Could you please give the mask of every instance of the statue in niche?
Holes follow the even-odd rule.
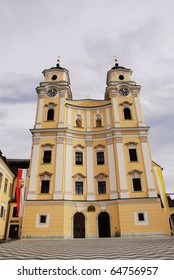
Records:
[[[102,122],[100,117],[99,116],[96,120],[96,127],[101,127],[102,126]]]
[[[82,120],[79,116],[76,120],[76,126],[78,127],[82,127]]]

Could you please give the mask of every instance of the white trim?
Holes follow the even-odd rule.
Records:
[[[61,199],[63,198],[62,191],[62,178],[63,162],[63,142],[61,143],[57,143],[56,160],[56,164],[55,181],[55,187],[53,197],[53,199]]]
[[[90,111],[85,112],[87,113],[87,131],[91,131],[91,122],[90,115]]]
[[[59,120],[58,125],[59,129],[61,127],[63,127],[64,113],[64,95],[63,97],[61,96],[60,95],[60,99],[59,114]]]
[[[106,108],[106,119],[107,129],[110,129],[111,127],[110,116],[110,112],[109,108]]]
[[[117,142],[116,144],[118,159],[119,179],[120,177],[120,194],[121,198],[126,198],[128,197],[128,193],[127,190],[128,190],[126,177],[128,176],[126,176],[125,163],[123,147],[122,143]]]
[[[138,120],[138,126],[144,126],[144,122],[141,110],[139,99],[137,96],[134,96],[134,99],[136,111]]]
[[[50,214],[46,213],[38,213],[40,214],[36,214],[36,228],[49,228],[50,220]],[[40,216],[42,216],[42,215],[46,216],[46,223],[40,223]]]
[[[120,127],[119,118],[117,107],[117,104],[116,97],[114,97],[112,98],[113,104],[114,117],[114,121],[115,127]]]
[[[86,154],[87,160],[87,200],[95,200],[94,189],[94,174],[93,165],[94,167],[93,158],[93,151],[92,146],[88,146],[87,144],[86,150],[87,150]]]
[[[115,165],[114,154],[113,144],[109,144],[111,145],[107,145],[108,155],[109,174],[110,186],[110,198],[113,199],[118,198],[117,190],[116,173]]]
[[[71,126],[71,110],[72,109],[68,108],[67,109],[68,118],[67,123],[68,121],[67,125],[70,130]]]
[[[134,217],[135,225],[140,226],[144,226],[150,224],[148,222],[148,218],[147,211],[141,211],[137,212],[134,212]],[[144,214],[144,221],[139,221],[138,217],[138,213],[139,215],[140,213]]]
[[[148,188],[149,197],[157,197],[157,194],[155,190],[155,186],[154,182],[153,173],[152,161],[151,161],[149,149],[148,144],[146,141],[145,143],[141,143],[142,147],[144,162],[146,172],[146,176]]]
[[[66,157],[65,174],[64,173],[65,181],[65,193],[64,198],[66,199],[70,199],[71,201],[72,197],[72,145],[71,145],[68,143],[66,143]]]
[[[36,190],[36,182],[38,162],[39,150],[39,146],[38,144],[34,144],[33,147],[32,163],[31,165],[30,178],[29,189],[27,199],[36,199],[36,194],[35,196]]]
[[[44,99],[43,98],[39,98],[39,102],[37,116],[36,122],[37,126],[39,124],[41,124],[42,120],[42,112]]]

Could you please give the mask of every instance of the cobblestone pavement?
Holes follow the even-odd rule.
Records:
[[[51,239],[37,239],[20,240],[10,241],[6,243],[0,243],[0,260],[14,259],[19,260],[28,260],[32,259],[45,260],[57,259],[62,260],[79,259],[83,260],[98,259],[118,259],[122,260],[127,259],[143,259],[147,260],[151,259],[174,260],[174,237],[160,236],[155,236],[151,237],[131,237],[111,238],[89,239],[75,239],[71,240]]]

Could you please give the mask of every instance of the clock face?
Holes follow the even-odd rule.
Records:
[[[126,88],[121,88],[119,91],[120,95],[123,96],[127,96],[129,94],[129,90]]]
[[[57,92],[56,89],[53,88],[49,90],[48,91],[47,93],[48,97],[52,97],[56,96]]]

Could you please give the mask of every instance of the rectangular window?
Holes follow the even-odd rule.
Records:
[[[0,212],[0,217],[4,219],[5,218],[6,210],[4,206],[2,204]]]
[[[0,171],[0,190],[1,188],[3,175]]]
[[[134,161],[132,162],[138,161],[137,154],[137,150],[135,149],[129,149],[129,155],[130,161]]]
[[[138,213],[138,221],[145,221],[144,213]]]
[[[6,193],[7,192],[8,180],[9,179],[5,178],[4,189],[4,193]]]
[[[12,217],[18,217],[17,212],[17,207],[13,207],[13,210]]]
[[[106,194],[106,181],[99,181],[98,184],[98,194]]]
[[[41,183],[41,193],[49,193],[49,191],[50,181],[48,180],[42,180]]]
[[[136,191],[142,191],[141,180],[140,178],[134,178],[132,179],[133,181],[133,190]]]
[[[44,163],[51,163],[51,151],[50,150],[48,151],[44,151],[43,162]]]
[[[40,224],[46,224],[46,220],[47,216],[45,215],[40,215]]]
[[[104,152],[97,152],[97,165],[105,164],[104,163]]]
[[[78,194],[83,194],[83,182],[77,182],[79,181],[75,182],[75,193]]]
[[[84,164],[83,163],[83,153],[81,152],[76,152],[75,155],[75,164],[80,165]]]

